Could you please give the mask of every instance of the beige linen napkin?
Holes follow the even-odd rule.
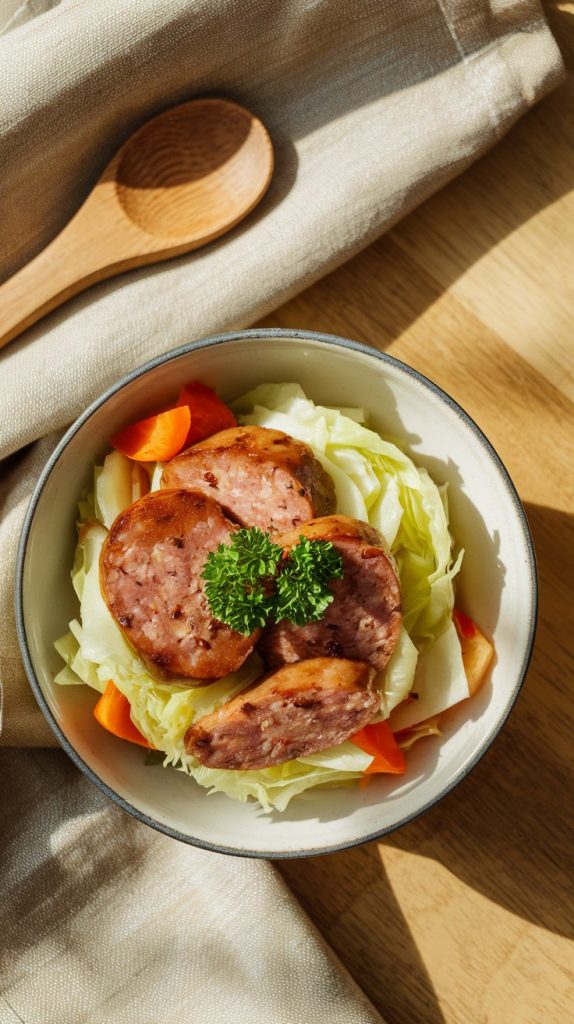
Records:
[[[271,865],[197,850],[160,835],[131,818],[85,781],[68,759],[56,751],[36,750],[0,750],[0,875],[11,894],[0,903],[0,1024],[222,1024],[382,1024],[381,1019],[303,913]]]
[[[117,377],[154,355],[208,333],[249,324],[356,252],[494,144],[524,111],[560,80],[560,57],[535,0],[60,0],[0,1],[0,167],[0,277],[7,277],[33,256],[67,222],[120,142],[135,126],[165,107],[198,94],[225,94],[249,106],[265,120],[273,137],[278,165],[270,191],[254,215],[226,238],[195,254],[103,284],[75,300],[0,353],[0,686],[4,699],[3,744],[48,745],[52,737],[31,697],[17,649],[12,598],[15,555],[22,519],[37,475],[66,424]],[[105,802],[58,751],[2,751],[3,792],[0,815],[6,838],[1,876],[11,888],[0,910],[6,960],[0,1021],[53,1022],[250,1022],[371,1021],[378,1019],[322,945],[267,865],[231,860],[187,848],[157,835]]]

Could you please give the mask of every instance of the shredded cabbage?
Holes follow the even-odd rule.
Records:
[[[434,644],[425,646],[419,657],[411,690],[418,695],[416,700],[396,706],[390,717],[390,725],[393,731],[403,730],[440,713],[470,696],[467,679],[464,668],[460,643],[452,620]]]
[[[106,527],[110,528],[115,519],[132,501],[132,470],[133,462],[119,451],[115,450],[106,456],[102,470],[98,475],[95,482],[95,506],[98,511],[98,517]]]
[[[381,695],[381,708],[380,719],[387,719],[394,708],[400,704],[414,687],[419,656],[419,652],[403,625],[395,649],[384,671],[379,675],[377,682]]]
[[[297,384],[267,384],[257,388],[233,403],[239,422],[277,428],[308,443],[335,483],[337,511],[371,523],[383,534],[395,558],[401,584],[404,618],[398,644],[387,666],[376,680],[381,696],[379,719],[390,718],[392,729],[407,729],[469,695],[458,642],[451,618],[454,601],[452,580],[460,566],[462,552],[453,564],[445,487],[441,488],[395,444],[365,427],[362,409],[332,409],[315,406]],[[192,686],[189,679],[167,683],[152,677],[143,662],[125,640],[102,597],[99,582],[99,553],[114,517],[131,501],[131,473],[129,461],[115,452],[94,470],[93,485],[83,494],[79,507],[79,538],[71,577],[80,602],[80,617],[69,624],[70,631],[54,644],[66,665],[55,678],[62,685],[85,683],[101,693],[111,678],[130,702],[132,721],[153,746],[165,754],[164,763],[185,771],[204,787],[242,801],[255,797],[265,810],[284,810],[293,797],[311,787],[347,784],[361,777],[372,758],[349,741],[329,750],[257,772],[206,769],[184,751],[184,735],[194,719],[212,712],[257,679],[264,669],[256,653],[238,671],[208,686]],[[151,491],[159,488],[163,464],[148,467]],[[414,739],[431,733],[423,727],[408,734]],[[410,691],[418,692],[419,700],[404,703]]]
[[[404,732],[399,733],[396,738],[399,747],[404,751],[408,750],[417,742],[421,739],[431,736],[442,736],[439,727],[439,716],[437,715],[421,722]]]

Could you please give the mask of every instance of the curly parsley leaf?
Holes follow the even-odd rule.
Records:
[[[249,635],[273,618],[277,621],[288,620],[300,626],[320,619],[333,599],[333,595],[328,585],[332,579],[343,577],[342,558],[331,542],[307,539],[303,536],[286,556],[281,547],[273,543],[269,535],[255,527],[236,531],[229,545],[220,544],[217,551],[209,554],[201,576],[205,581],[205,592],[212,612],[217,619],[244,635]]]
[[[209,552],[201,577],[206,581],[205,592],[212,612],[217,619],[243,635],[248,635],[265,625],[272,612],[273,598],[269,582],[275,577],[282,554],[282,548],[272,543],[270,536],[255,528],[241,529],[234,534],[230,545],[220,544],[216,552]]]
[[[311,540],[302,536],[298,544],[290,551],[289,556],[284,562],[276,582],[276,599],[273,612],[276,621],[288,620],[299,626],[321,619],[333,598],[333,594],[328,585],[332,579],[341,578],[343,574],[343,565],[341,556],[332,543],[327,541]]]

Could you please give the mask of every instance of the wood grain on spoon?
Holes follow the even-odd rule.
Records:
[[[0,348],[65,301],[99,281],[128,270],[188,252],[223,235],[252,211],[267,190],[273,171],[273,152],[270,138],[262,122],[241,106],[223,99],[198,99],[173,107],[144,124],[120,148],[73,219],[41,253],[0,287]]]

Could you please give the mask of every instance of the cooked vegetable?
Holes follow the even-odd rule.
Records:
[[[382,721],[377,723],[366,726],[351,737],[350,741],[373,758],[371,762],[364,770],[364,774],[382,773],[403,774],[405,770],[405,762],[404,755],[397,742],[387,722]]]
[[[287,619],[300,625],[320,619],[333,598],[328,586],[329,580],[342,577],[342,560],[332,543],[304,538],[286,555],[280,546],[272,542],[269,534],[253,527],[235,532],[230,545],[219,544],[217,551],[208,555],[202,575],[206,583],[205,591],[213,615],[238,632],[248,636],[258,628],[262,628],[272,616],[277,621]]]
[[[455,628],[451,620],[448,627],[434,643],[424,647],[419,654],[411,692],[417,698],[404,701],[391,712],[389,723],[394,733],[411,727],[435,715],[439,714],[468,697],[470,693],[462,659],[461,649]]]
[[[130,703],[110,679],[103,693],[96,704],[93,710],[94,717],[107,731],[120,738],[151,749],[151,745],[134,724],[130,715]]]
[[[400,633],[395,649],[385,669],[376,680],[381,694],[381,719],[389,718],[391,711],[405,699],[413,688],[419,653],[403,626]]]
[[[396,741],[402,751],[408,750],[420,739],[431,736],[440,736],[442,735],[438,726],[439,720],[439,716],[434,716],[422,722],[421,722],[409,729],[395,734]]]
[[[187,436],[182,447],[187,447],[220,431],[236,425],[236,419],[230,408],[221,400],[213,390],[200,382],[193,382],[181,388],[177,403],[177,407],[187,407],[190,414],[190,423]]]
[[[103,466],[96,476],[95,487],[95,502],[99,516],[104,525],[109,528],[117,516],[122,511],[132,502],[140,498],[150,490],[148,473],[140,465],[117,450],[106,456]]]
[[[101,520],[105,526],[109,528],[117,516],[132,500],[132,472],[133,460],[127,458],[122,452],[115,450],[105,457],[103,466],[97,477],[95,487],[95,501]]]
[[[188,434],[191,421],[190,410],[186,404],[158,414],[127,427],[111,439],[112,446],[131,459],[143,462],[166,461],[175,456],[184,446]]]
[[[453,620],[458,636],[462,652],[462,659],[468,684],[469,692],[471,696],[480,688],[484,681],[493,658],[494,652],[493,646],[471,619],[456,608],[453,612]]]
[[[150,491],[150,479],[145,469],[137,463],[132,461],[131,470],[132,468],[132,487],[131,500],[134,501],[138,500]]]

